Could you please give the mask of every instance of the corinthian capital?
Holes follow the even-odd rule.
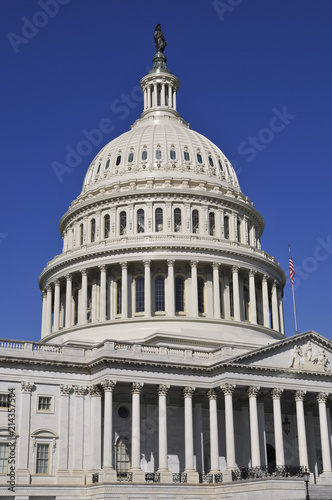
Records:
[[[34,382],[28,382],[22,381],[21,384],[21,392],[23,393],[30,394],[32,391],[35,385]]]
[[[116,384],[116,381],[111,381],[113,380],[105,379],[101,384],[105,392],[113,392],[114,388]]]
[[[258,394],[260,390],[260,387],[254,386],[250,386],[248,389],[248,393],[249,397],[257,397]]]
[[[142,383],[136,382],[132,382],[130,386],[133,394],[140,394],[141,391],[144,384]]]
[[[220,386],[221,390],[223,391],[224,395],[232,395],[236,386],[237,385],[227,383],[225,384]]]
[[[295,399],[295,401],[303,401],[306,394],[306,391],[301,390],[297,390],[294,395]]]
[[[193,395],[196,388],[194,387],[188,386],[186,386],[183,388],[183,392],[184,398],[192,398]]]

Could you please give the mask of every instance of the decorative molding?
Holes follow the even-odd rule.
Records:
[[[102,396],[102,390],[100,385],[96,384],[89,386],[89,391],[90,397],[98,397]]]
[[[132,382],[130,385],[132,393],[133,394],[140,394],[141,390],[144,385],[143,383],[136,382]]]
[[[69,396],[70,393],[72,389],[72,386],[70,385],[65,385],[61,384],[60,387],[60,396]]]
[[[196,389],[195,387],[187,386],[186,385],[183,389],[183,394],[184,398],[192,398],[193,395]]]
[[[175,262],[175,260],[169,259],[171,260],[167,260],[167,263],[168,267],[173,267]]]
[[[161,396],[167,396],[168,391],[170,387],[170,385],[163,384],[159,384],[161,385],[158,385],[158,395]]]
[[[129,268],[128,267],[128,262],[122,262],[121,265],[122,270]]]
[[[101,272],[106,272],[106,265],[104,264],[102,264],[98,266]]]
[[[25,394],[31,394],[35,386],[34,382],[29,382],[21,381],[21,392]]]
[[[280,399],[282,394],[284,390],[280,388],[273,388],[271,391],[272,400],[273,399]]]
[[[226,384],[220,386],[220,387],[223,392],[225,396],[228,395],[232,395],[237,385],[233,384],[226,383]]]
[[[259,393],[260,389],[260,387],[258,386],[250,386],[247,390],[249,397],[257,397]]]
[[[295,401],[303,401],[306,394],[306,391],[301,390],[297,390],[294,395]]]
[[[233,266],[232,267],[232,273],[238,273],[239,269],[239,266],[235,265]]]
[[[326,403],[327,399],[329,395],[330,394],[325,392],[321,392],[317,394],[316,399],[317,397],[317,402],[320,403]]]
[[[108,380],[110,379],[105,379],[101,384],[104,390],[104,392],[113,392],[114,388],[116,384],[116,381]]]
[[[73,387],[75,396],[83,396],[87,393],[87,389],[89,389],[85,386],[74,385]]]
[[[207,393],[208,399],[211,400],[217,400],[217,391],[214,389],[209,389]]]

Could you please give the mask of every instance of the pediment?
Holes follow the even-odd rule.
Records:
[[[313,372],[332,375],[332,342],[324,337],[315,332],[311,331],[302,334],[298,334],[283,340],[232,359],[230,362],[235,365],[239,364],[248,366],[275,369],[285,369],[298,372]]]

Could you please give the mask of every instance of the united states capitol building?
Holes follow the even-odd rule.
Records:
[[[305,472],[309,470],[309,490],[311,499],[332,499],[331,434],[330,395],[332,391],[332,342],[312,331],[285,338],[282,292],[287,278],[277,261],[260,247],[265,222],[248,197],[242,193],[235,171],[218,146],[191,128],[177,111],[177,92],[181,82],[167,69],[164,51],[166,44],[158,24],[155,33],[156,50],[152,69],[140,82],[144,98],[144,110],[130,130],[105,145],[87,169],[82,191],[59,221],[64,250],[46,265],[39,279],[42,296],[42,334],[40,342],[0,341],[0,498],[21,500],[96,499],[138,500],[303,499],[306,494]]]

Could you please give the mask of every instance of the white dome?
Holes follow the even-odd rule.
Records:
[[[175,117],[161,112],[146,116],[136,121],[131,130],[108,143],[95,158],[89,167],[84,181],[82,194],[100,187],[142,177],[165,177],[165,172],[171,172],[172,178],[184,176],[203,181],[214,179],[215,183],[228,189],[239,190],[239,183],[233,167],[219,148],[204,136],[190,129],[188,124],[179,117]]]

